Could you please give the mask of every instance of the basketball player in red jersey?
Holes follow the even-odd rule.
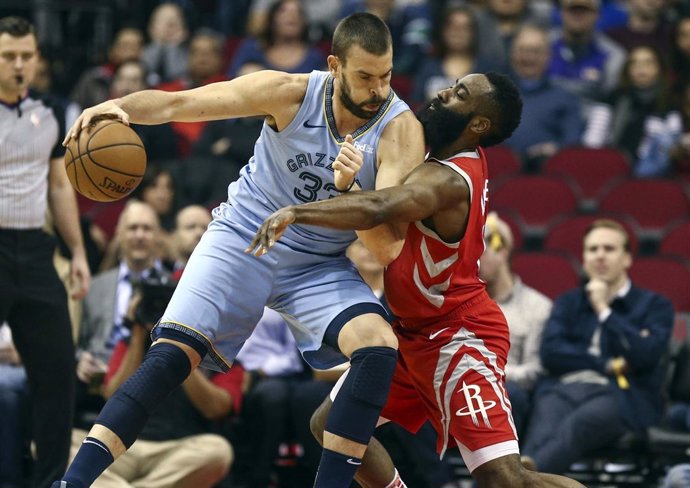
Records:
[[[448,446],[457,445],[479,488],[582,487],[579,483],[564,477],[527,471],[520,463],[518,443],[506,390],[504,370],[509,348],[509,329],[500,308],[488,296],[484,283],[478,277],[479,259],[484,249],[484,228],[489,197],[487,161],[482,148],[503,142],[519,124],[522,102],[514,84],[501,74],[469,75],[444,91],[418,114],[431,152],[425,163],[415,168],[401,186],[375,191],[349,193],[338,198],[281,209],[266,220],[247,250],[259,255],[268,251],[289,224],[296,223],[362,231],[384,223],[391,227],[391,242],[387,243],[391,261],[385,271],[386,298],[397,319],[393,326],[399,342],[400,357],[388,400],[381,416],[415,432],[429,419],[438,433],[438,450],[442,455]],[[368,488],[405,486],[399,479],[391,481],[394,468],[383,447],[372,440],[356,477]],[[353,176],[362,160],[356,148],[343,148],[338,159]],[[323,431],[323,420],[332,403],[328,398],[312,419],[317,431]]]

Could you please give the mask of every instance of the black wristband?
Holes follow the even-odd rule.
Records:
[[[122,322],[122,326],[126,328],[127,329],[131,330],[135,324],[135,321],[130,319],[127,317],[123,317]]]
[[[348,188],[344,190],[340,190],[336,188],[337,191],[341,193],[349,192],[352,188],[354,185],[356,181],[356,177],[355,179],[354,177],[351,183]]]

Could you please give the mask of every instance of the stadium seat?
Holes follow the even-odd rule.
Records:
[[[623,213],[627,214],[639,224],[643,232],[650,234],[660,235],[662,230],[671,222],[686,217],[690,214],[690,200],[684,184],[672,180],[656,179],[641,180],[633,179],[627,179],[604,191],[600,199],[599,210],[603,211]]]
[[[582,193],[583,205],[587,208],[593,208],[596,204],[596,197],[603,188],[624,177],[630,173],[630,167],[623,154],[615,149],[595,149],[579,147],[569,147],[561,150],[545,162],[543,172],[547,174],[565,174],[574,179]]]
[[[636,258],[630,270],[630,278],[637,286],[655,291],[667,297],[673,304],[676,312],[690,312],[690,263],[686,260],[679,258],[663,256]]]
[[[524,282],[553,299],[565,292],[580,285],[580,277],[577,264],[573,258],[565,253],[549,252],[537,252],[533,253],[519,252],[512,255],[512,269]]]
[[[690,260],[690,220],[687,219],[670,225],[665,231],[660,243],[659,250],[659,254],[680,256]]]
[[[513,150],[506,146],[500,145],[489,147],[484,150],[488,161],[489,175],[489,179],[494,182],[507,175],[515,175],[520,173],[522,165],[520,160]]]
[[[555,218],[575,211],[578,206],[579,192],[573,182],[563,176],[546,175],[528,176],[518,175],[520,176],[508,177],[500,182],[490,191],[489,198],[490,206],[497,208],[501,207],[514,209],[523,219],[529,232],[541,234],[545,231],[547,224]]]
[[[547,230],[543,245],[544,250],[551,251],[564,251],[579,260],[581,260],[583,248],[583,241],[584,233],[591,223],[598,219],[605,218],[615,220],[624,226],[630,237],[630,248],[633,255],[637,255],[639,248],[639,241],[637,235],[638,230],[635,222],[625,215],[617,214],[602,214],[585,215],[581,214],[570,214],[558,219],[549,226]]]

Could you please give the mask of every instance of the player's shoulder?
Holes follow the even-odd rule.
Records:
[[[418,141],[421,144],[423,144],[423,130],[421,124],[414,114],[409,109],[403,111],[388,121],[381,135],[381,140],[390,140],[397,143],[404,141],[408,143],[412,140]]]

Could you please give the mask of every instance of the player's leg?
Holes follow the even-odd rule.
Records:
[[[512,454],[491,460],[477,467],[472,473],[478,488],[584,488],[582,484],[574,480],[561,476],[530,471],[523,467],[518,454]]]
[[[401,488],[405,486],[400,479],[393,462],[385,448],[375,437],[371,437],[367,449],[362,459],[362,464],[357,470],[355,477],[356,481],[364,488],[386,488],[390,487]],[[323,445],[323,436],[327,419],[333,403],[328,396],[313,414],[311,419],[310,426],[312,433],[319,443]]]
[[[331,258],[291,252],[289,257],[295,265],[280,270],[270,305],[286,319],[306,360],[314,367],[322,369],[341,363],[350,358],[351,369],[329,415],[324,436],[324,447],[315,486],[333,488],[348,487],[361,460],[388,394],[397,359],[397,340],[385,318],[386,311],[362,279],[350,261],[345,258]],[[274,249],[278,259],[287,247],[276,246]]]
[[[153,332],[155,341],[137,370],[107,402],[63,479],[69,487],[86,488],[119,456],[133,444],[154,409],[171,391],[182,383],[203,358],[210,359],[218,369],[226,369],[243,343],[250,334],[261,315],[272,277],[269,267],[272,260],[259,260],[243,252],[250,235],[250,231],[234,228],[226,222],[214,220],[195,250],[160,323]],[[252,276],[253,281],[248,281],[246,276]],[[65,488],[56,482],[55,487]]]
[[[381,410],[385,404],[397,361],[397,341],[389,325],[379,314],[365,314],[354,317],[345,324],[338,335],[338,345],[342,353],[350,358],[351,368],[336,398],[326,421],[323,442],[324,449],[314,485],[315,488],[348,487],[361,462],[376,425]],[[339,484],[333,484],[336,478]]]

